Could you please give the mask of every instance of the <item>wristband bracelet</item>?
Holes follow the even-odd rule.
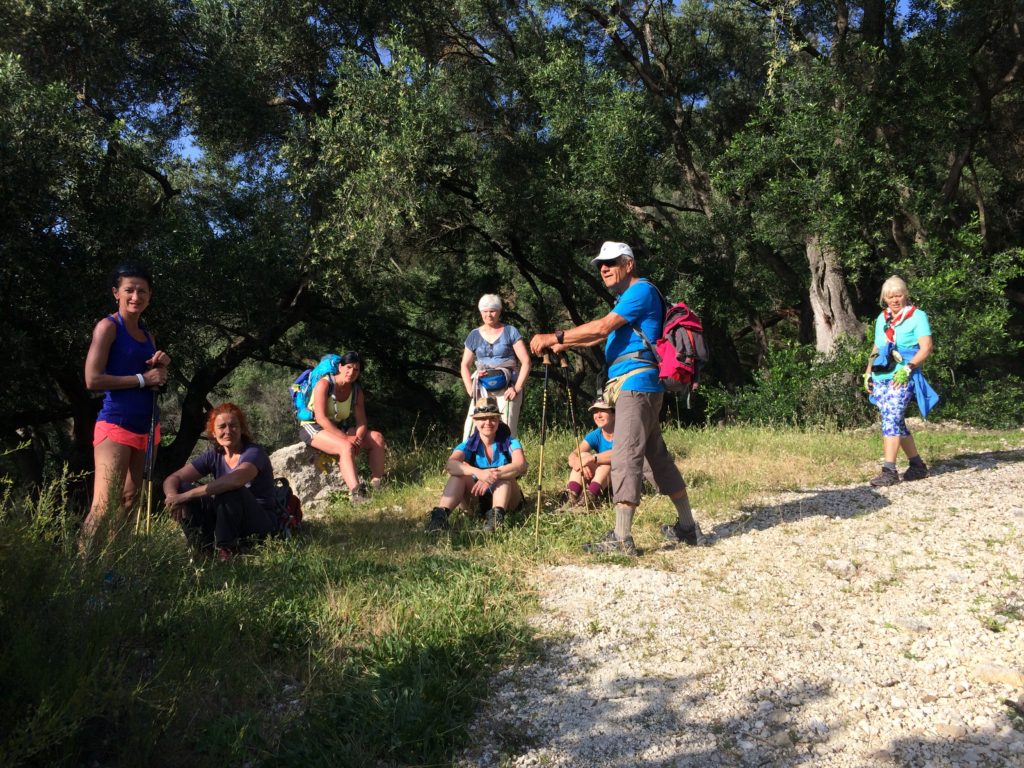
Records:
[[[564,344],[564,330],[559,330],[554,333],[556,340],[557,344]]]
[[[145,383],[145,379],[141,373],[134,374],[138,381],[139,388],[145,388],[146,384]]]

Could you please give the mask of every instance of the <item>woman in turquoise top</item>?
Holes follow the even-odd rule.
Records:
[[[503,525],[505,512],[515,510],[522,503],[523,495],[517,479],[526,471],[526,460],[522,444],[502,421],[498,407],[493,398],[481,398],[474,409],[472,417],[475,428],[470,437],[455,447],[446,464],[449,477],[438,506],[433,509],[426,528],[427,532],[438,532],[449,528],[448,518],[451,511],[461,505],[467,511],[478,509],[485,514],[484,531],[492,534]]]
[[[599,397],[590,407],[596,428],[586,435],[576,448],[569,453],[568,461],[571,471],[566,488],[561,497],[563,511],[578,505],[583,505],[588,509],[596,509],[598,501],[608,486],[610,480],[615,418],[615,407],[606,403],[603,397]]]
[[[880,296],[880,304],[884,309],[875,322],[874,345],[864,376],[865,388],[880,411],[883,440],[884,460],[880,474],[870,481],[871,486],[888,486],[901,482],[895,464],[901,447],[909,460],[909,466],[901,478],[906,481],[924,479],[929,473],[919,454],[905,421],[905,409],[916,394],[923,417],[937,399],[920,372],[920,367],[933,350],[931,330],[926,313],[910,303],[907,285],[900,277],[893,275],[884,282]],[[927,398],[929,392],[935,399]]]

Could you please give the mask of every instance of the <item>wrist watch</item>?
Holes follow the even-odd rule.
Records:
[[[564,344],[564,330],[559,330],[554,333],[556,340],[557,344]]]

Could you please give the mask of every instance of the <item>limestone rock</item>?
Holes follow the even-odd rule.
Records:
[[[305,510],[325,504],[332,493],[348,491],[338,472],[335,459],[300,442],[277,450],[270,457],[275,477],[286,477]]]
[[[981,664],[975,667],[975,675],[982,681],[988,683],[1001,683],[1017,687],[1024,687],[1024,674],[1014,669],[993,664]]]

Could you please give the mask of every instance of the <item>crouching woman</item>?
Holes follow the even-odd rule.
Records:
[[[521,504],[523,496],[517,480],[526,470],[526,460],[521,442],[511,435],[509,427],[502,422],[497,405],[493,399],[481,399],[473,410],[472,419],[475,427],[468,439],[456,446],[449,458],[446,467],[449,477],[438,506],[433,509],[426,528],[429,533],[449,528],[448,517],[451,511],[461,505],[468,513],[478,509],[485,510],[484,532],[494,532],[503,525],[505,513],[516,509]]]
[[[280,525],[271,464],[266,451],[252,440],[244,413],[234,403],[223,403],[210,411],[206,427],[215,444],[198,457],[168,476],[163,483],[166,505],[172,518],[181,524],[190,542],[201,549],[215,549],[220,559],[229,559],[237,553],[244,540],[251,537],[262,537],[279,530]],[[196,485],[197,481],[209,474],[213,478],[209,483]]]

